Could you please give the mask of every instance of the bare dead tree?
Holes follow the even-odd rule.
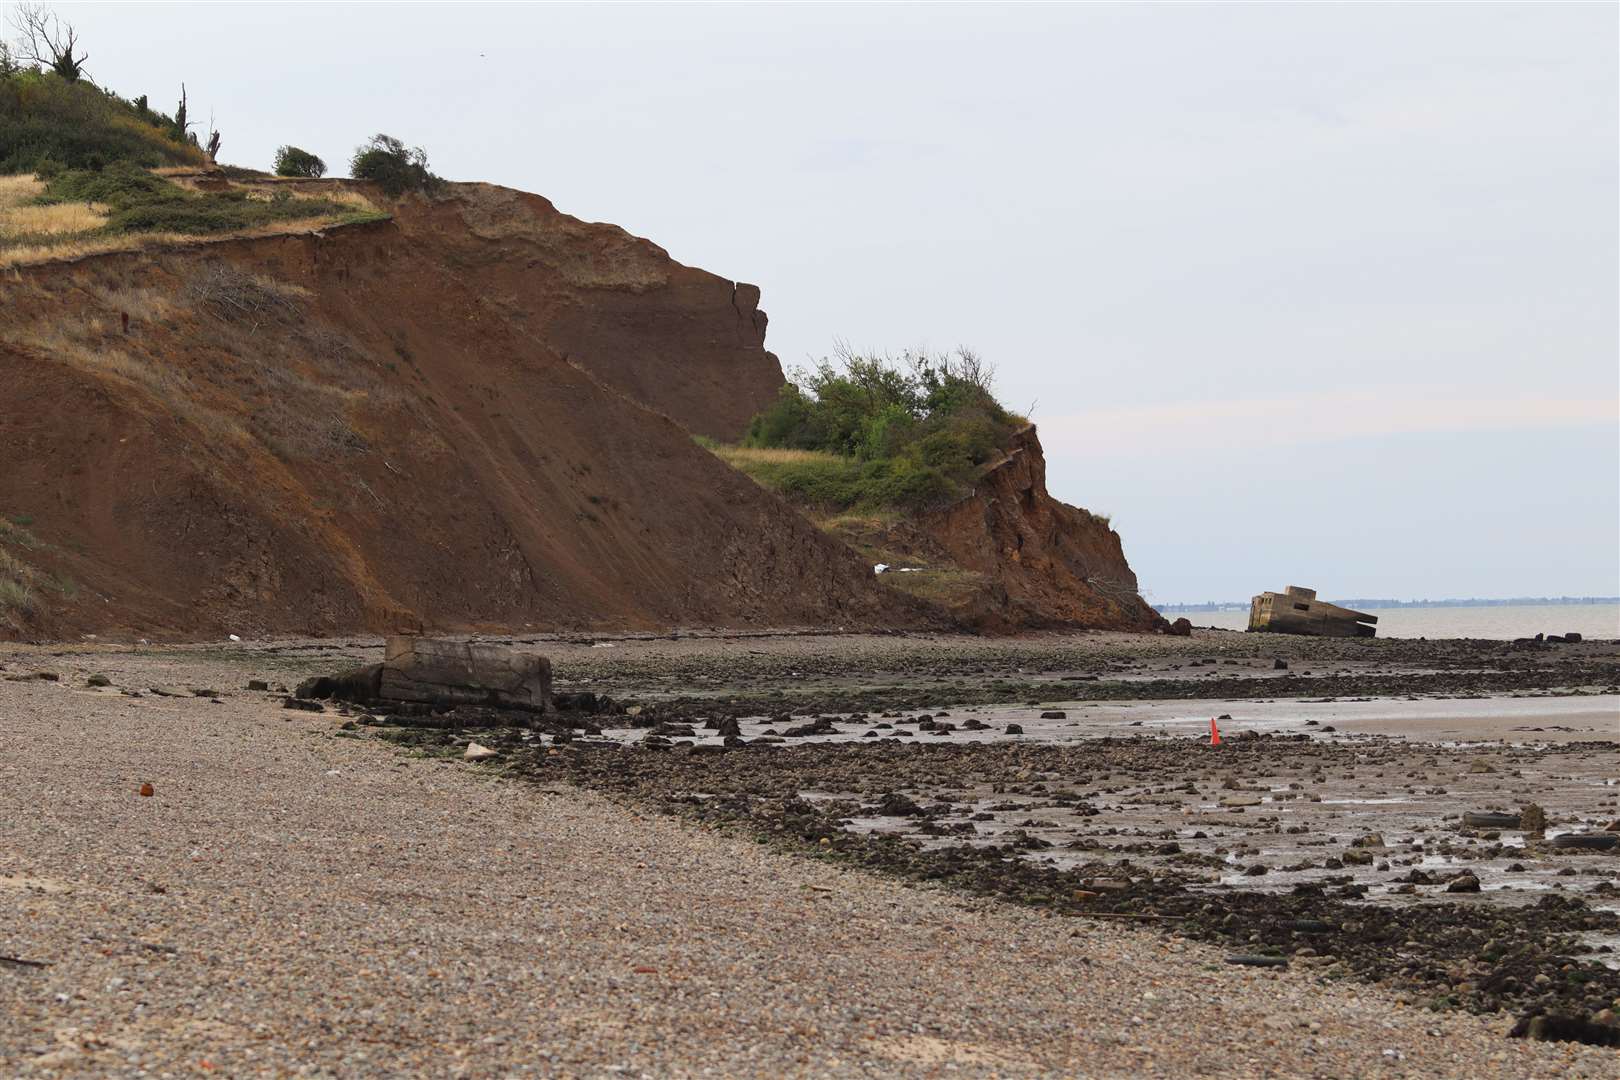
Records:
[[[210,163],[215,163],[222,138],[221,134],[217,128],[212,111],[211,110],[209,124],[209,136],[204,146],[204,150]]]
[[[175,135],[181,141],[185,141],[191,124],[187,117],[187,96],[185,86],[182,82],[182,94],[174,115]]]
[[[77,30],[41,4],[20,4],[13,8],[9,21],[17,37],[15,59],[48,68],[70,83],[84,76],[83,65],[88,58],[88,53],[78,52]]]

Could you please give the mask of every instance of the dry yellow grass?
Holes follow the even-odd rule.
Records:
[[[94,231],[104,225],[107,219],[106,207],[97,204],[76,203],[35,206],[19,206],[0,208],[0,244],[10,239],[34,236],[69,236]]]
[[[820,461],[838,461],[838,456],[828,452],[779,448],[758,448],[723,445],[718,445],[711,448],[715,454],[734,466],[747,463],[756,463],[772,465],[796,464]]]
[[[95,255],[146,250],[182,244],[191,245],[223,240],[306,233],[336,224],[341,215],[332,213],[278,222],[211,238],[175,233],[102,234],[99,230],[107,223],[107,209],[96,204],[75,203],[38,206],[27,205],[44,191],[45,184],[29,174],[0,176],[0,269],[53,262],[68,262]],[[319,196],[354,211],[369,212],[379,209],[360,192],[341,187],[340,182],[318,192]],[[270,199],[274,182],[253,182],[243,185],[254,198]],[[156,174],[179,178],[196,172],[195,167],[174,166],[152,170]]]
[[[44,191],[44,183],[29,175],[0,176],[0,244],[29,237],[68,236],[98,229],[106,222],[106,209],[98,205],[81,203],[46,205],[28,205]]]
[[[161,232],[112,235],[89,235],[82,239],[45,244],[19,245],[0,247],[0,268],[22,266],[53,262],[66,262],[101,254],[142,251],[175,246],[195,246],[241,239],[314,232],[334,224],[336,220],[331,215],[283,221],[219,236],[202,237],[194,235]]]
[[[37,196],[43,189],[43,183],[30,174],[18,174],[14,175],[0,175],[0,207],[12,206]]]

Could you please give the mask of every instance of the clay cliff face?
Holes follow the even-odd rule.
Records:
[[[458,197],[432,205],[429,213],[406,213],[399,223],[407,235],[429,242],[479,296],[484,307],[638,402],[661,411],[695,433],[723,440],[738,439],[753,415],[771,403],[784,380],[778,359],[764,348],[767,317],[759,308],[760,289],[674,262],[664,250],[613,225],[586,223],[561,213],[543,197],[488,185],[457,185]]]
[[[200,244],[159,254],[113,255],[22,270],[0,289],[0,509],[11,525],[0,543],[33,574],[31,608],[8,632],[31,637],[95,633],[182,637],[365,630],[753,625],[879,626],[928,624],[931,615],[877,585],[864,561],[693,443],[689,430],[732,438],[782,381],[752,289],[675,263],[651,243],[558,214],[544,199],[480,185],[458,185],[448,199],[401,204],[396,220],[318,234]]]
[[[1161,627],[1163,619],[1138,594],[1138,583],[1124,556],[1120,537],[1102,519],[1053,498],[1046,489],[1044,456],[1033,424],[1016,433],[1003,458],[986,469],[971,496],[945,509],[920,515],[914,524],[932,546],[961,567],[982,576],[989,586],[955,613],[962,620],[985,629],[1032,627],[1070,627],[1151,630]]]

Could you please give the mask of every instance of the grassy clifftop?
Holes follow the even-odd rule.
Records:
[[[313,197],[294,196],[290,186],[269,179],[240,182],[199,191],[187,185],[188,177],[172,178],[155,174],[129,162],[119,162],[99,170],[70,170],[53,174],[0,176],[0,266],[73,257],[195,236],[240,235],[290,231],[387,217],[361,194],[332,185]]]
[[[387,216],[358,192],[336,183],[315,186],[281,183],[267,175],[215,167],[190,128],[183,96],[173,117],[150,108],[144,95],[130,100],[94,84],[69,61],[70,76],[47,65],[22,66],[0,45],[0,266],[55,260],[196,236],[251,235],[344,224]]]

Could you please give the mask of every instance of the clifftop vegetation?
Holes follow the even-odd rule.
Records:
[[[129,101],[95,84],[86,73],[75,30],[39,6],[21,5],[12,10],[6,29],[15,35],[15,42],[0,41],[0,174],[65,169],[97,169],[121,160],[148,167],[181,165],[200,166],[209,161],[187,117],[184,87],[174,116],[150,109],[146,94]]]
[[[1028,422],[1002,407],[993,394],[993,368],[965,348],[946,355],[911,350],[897,357],[858,354],[841,348],[835,357],[794,373],[775,403],[754,418],[740,447],[711,447],[730,464],[797,503],[828,513],[920,510],[950,502],[968,492],[981,467],[1001,453],[1014,433]]]
[[[145,94],[130,101],[94,83],[87,73],[75,30],[42,7],[24,5],[13,8],[8,21],[15,42],[0,42],[0,266],[59,259],[142,246],[153,241],[194,236],[260,234],[351,223],[388,216],[360,194],[334,185],[310,197],[252,170],[221,168],[212,164],[222,141],[217,129],[199,142],[182,83],[173,116],[150,109]],[[319,157],[285,146],[278,156],[278,169],[300,177],[319,177],[325,168]],[[374,152],[373,168],[393,167],[411,179],[427,176],[425,155],[399,147],[398,160]],[[207,184],[196,182],[205,169]]]

